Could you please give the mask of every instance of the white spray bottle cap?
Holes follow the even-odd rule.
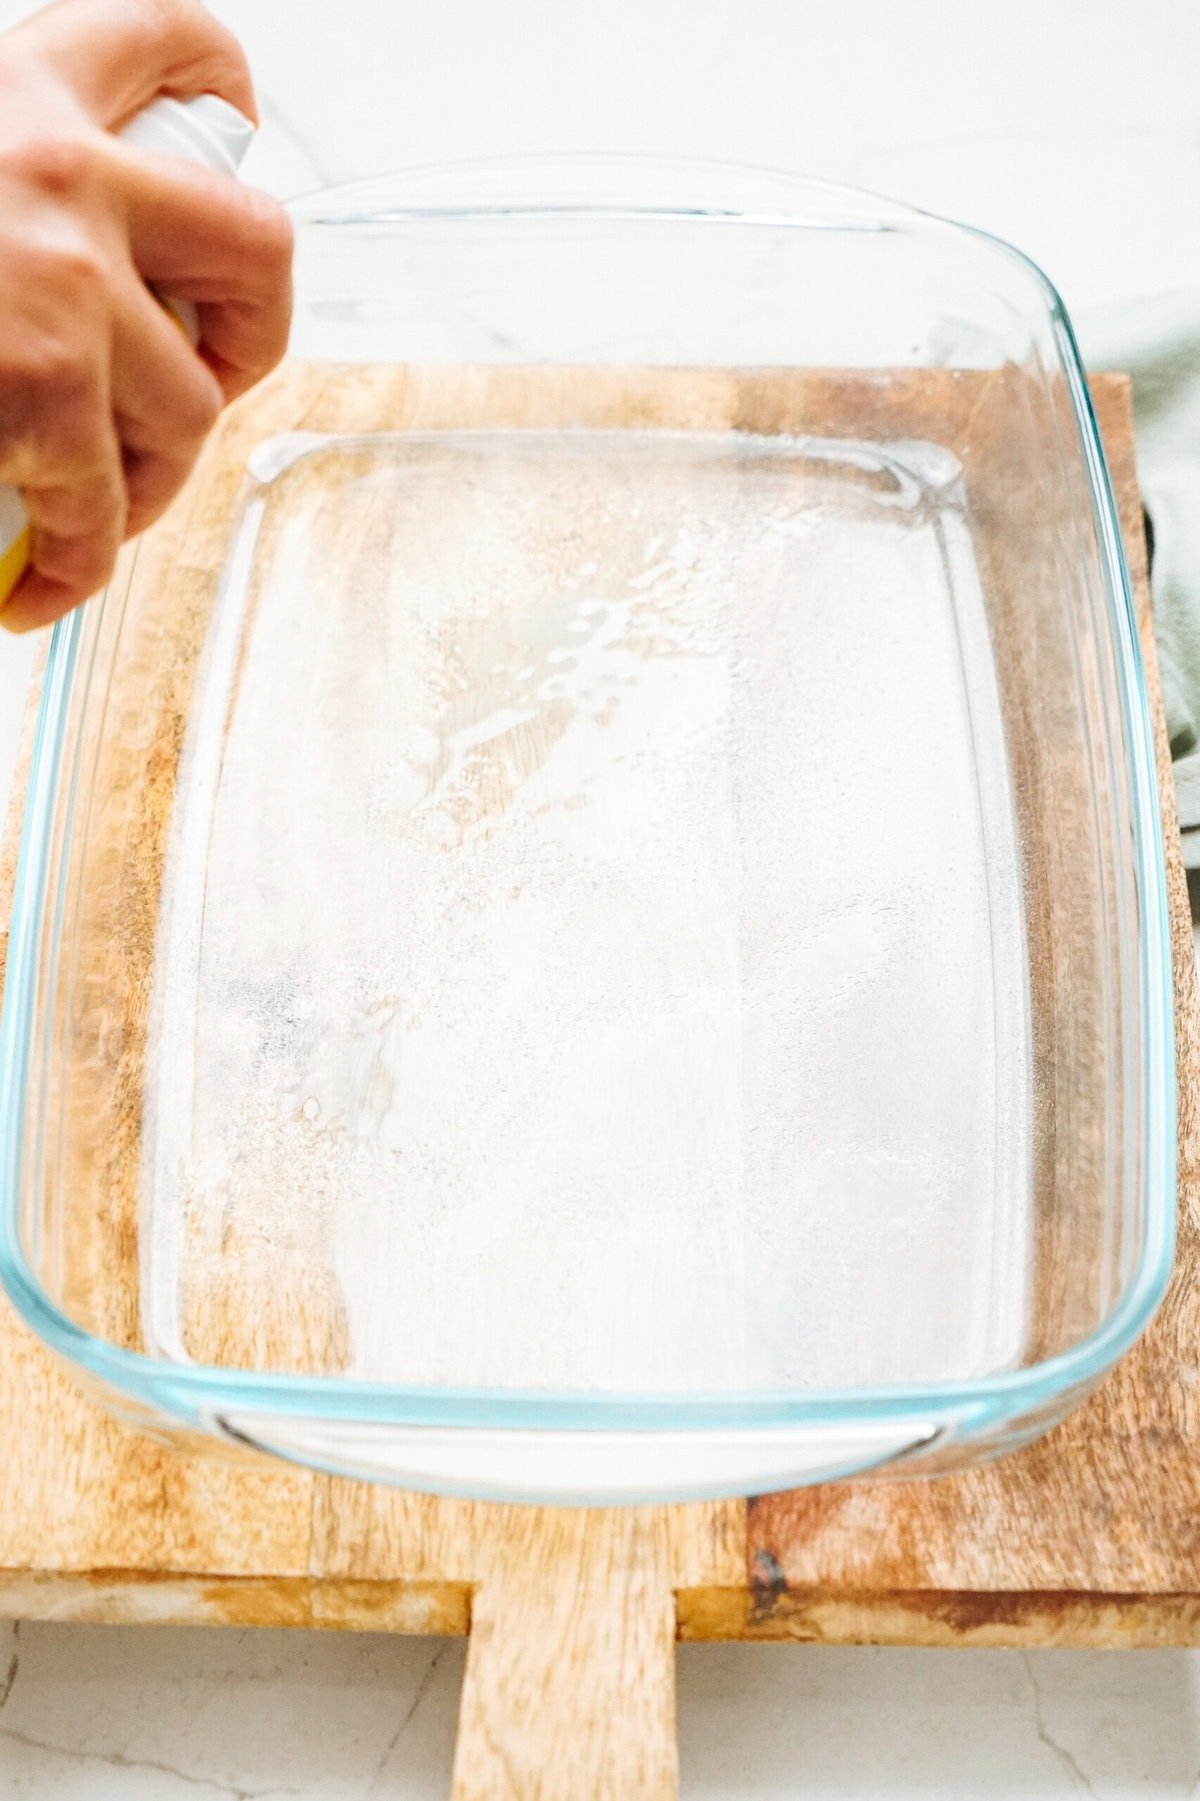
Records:
[[[166,97],[154,101],[128,123],[119,134],[122,140],[138,150],[179,157],[229,176],[236,175],[256,130],[251,121],[233,106],[216,95],[205,94],[185,102]]]

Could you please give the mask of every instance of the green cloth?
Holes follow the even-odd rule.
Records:
[[[1165,710],[1172,752],[1185,864],[1200,870],[1200,291],[1186,291],[1121,304],[1078,320],[1081,347],[1088,369],[1125,371],[1132,377],[1137,465],[1143,500],[1152,528],[1153,553],[1151,581]]]

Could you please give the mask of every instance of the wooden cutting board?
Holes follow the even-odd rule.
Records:
[[[1191,928],[1158,687],[1126,381],[1102,376],[1093,385],[1119,497],[1156,717],[1173,923],[1180,1096],[1180,1254],[1169,1297],[1148,1335],[1089,1404],[1041,1443],[999,1464],[931,1482],[842,1485],[756,1500],[665,1509],[557,1511],[438,1501],[279,1467],[239,1466],[162,1447],[117,1423],[83,1396],[0,1302],[0,1612],[13,1616],[107,1622],[262,1624],[472,1635],[453,1782],[455,1796],[668,1797],[676,1788],[672,1646],[677,1639],[787,1639],[839,1643],[1137,1646],[1200,1643],[1200,1229],[1197,1217],[1197,1105],[1200,1059]],[[244,405],[210,448],[187,507],[207,482],[214,543],[240,448],[272,411],[312,430],[387,420],[392,426],[580,422],[779,431],[831,420],[839,432],[911,436],[915,420],[971,452],[978,392],[948,376],[814,378],[799,372],[733,374],[474,370],[395,378],[383,399],[364,377],[333,383],[308,376],[301,409],[286,376]],[[178,507],[142,552],[159,563],[168,647],[176,584],[199,580],[195,554],[178,569]],[[0,859],[0,922],[7,922],[18,823],[14,814]]]

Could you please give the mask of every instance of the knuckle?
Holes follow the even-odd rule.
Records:
[[[216,422],[222,407],[222,395],[215,377],[191,382],[181,397],[178,409],[178,427],[187,439],[199,440],[206,436]]]
[[[108,532],[95,536],[67,534],[42,530],[36,536],[33,551],[33,560],[41,573],[53,580],[70,586],[81,599],[101,586],[111,572],[118,547],[115,537]]]
[[[106,264],[98,246],[82,233],[71,232],[58,238],[45,252],[44,278],[53,283],[58,293],[71,304],[81,325],[89,304],[102,293],[106,280]]]
[[[8,393],[22,400],[21,410],[39,438],[75,441],[81,416],[90,409],[98,389],[97,373],[78,346],[62,335],[24,344],[20,356],[9,363],[4,379]]]
[[[76,468],[87,457],[90,445],[102,435],[102,376],[66,338],[29,337],[18,352],[0,356],[0,459],[6,480],[17,480],[22,485],[51,471]]]
[[[291,267],[294,242],[294,232],[291,218],[283,207],[269,195],[258,190],[248,188],[242,191],[245,227],[261,267],[275,279],[281,278]]]
[[[51,543],[60,557],[86,557],[115,536],[124,507],[124,486],[118,466],[109,467],[107,445],[97,446],[88,466],[82,466],[71,476],[65,469],[57,469],[53,483],[44,487],[33,482],[26,487],[27,502],[41,541]]]
[[[7,177],[50,198],[68,202],[77,201],[95,183],[98,172],[98,156],[85,133],[63,130],[25,134],[8,146],[4,154],[4,170]]]
[[[79,415],[89,410],[97,389],[97,373],[79,348],[64,339],[55,339],[43,343],[27,357],[25,375],[30,394],[41,407],[48,409],[46,422],[60,421],[64,435],[77,431]]]
[[[162,513],[186,480],[188,469],[187,463],[170,461],[160,457],[140,459],[127,473],[126,480],[128,499],[127,532],[136,532],[143,529]]]

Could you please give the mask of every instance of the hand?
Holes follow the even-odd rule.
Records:
[[[181,486],[222,405],[265,375],[284,353],[291,313],[291,227],[282,207],[232,179],[177,160],[136,152],[111,134],[159,94],[214,92],[255,119],[254,95],[237,41],[195,0],[60,0],[0,40],[0,482],[21,488],[32,526],[31,563],[0,614],[0,623],[20,631],[52,621],[104,585],[121,542],[154,521]],[[198,305],[202,344],[194,351],[146,286]]]

